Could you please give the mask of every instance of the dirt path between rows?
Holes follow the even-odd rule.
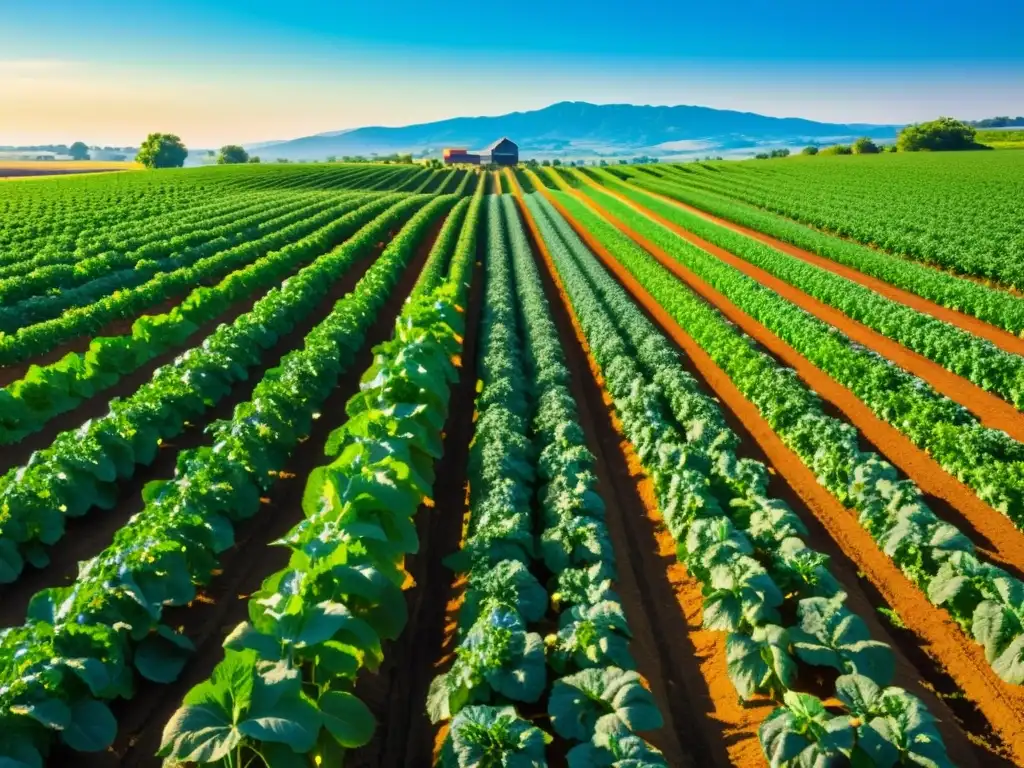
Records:
[[[776,469],[796,491],[823,529],[878,594],[909,625],[923,651],[937,662],[982,714],[990,727],[999,755],[991,752],[983,756],[986,764],[1003,755],[1024,764],[1024,691],[1001,681],[992,670],[982,651],[943,611],[931,605],[922,592],[909,582],[860,526],[853,512],[842,507],[816,480],[812,472],[782,442],[750,401],[746,400],[724,372],[613,256],[554,199],[549,199],[606,266],[674,341],[684,350],[718,398],[741,420]],[[739,310],[705,284],[699,292],[764,347],[794,367],[800,375],[816,391],[827,397],[825,390],[838,388],[826,375],[802,359],[791,348]],[[959,731],[951,728],[947,719],[942,732],[955,763],[963,766],[976,759]],[[933,712],[950,711],[914,681],[900,683],[926,700]],[[987,741],[972,723],[960,721],[971,734],[971,742]],[[913,649],[905,649],[896,636],[893,648],[913,656]],[[873,611],[861,617],[878,627]],[[612,216],[602,213],[609,222],[620,225]]]
[[[443,457],[437,462],[433,506],[419,508],[416,519],[420,550],[405,561],[414,587],[405,591],[409,620],[399,639],[385,646],[385,661],[377,675],[363,675],[358,682],[357,692],[379,723],[371,743],[345,755],[348,768],[382,768],[430,765],[434,744],[434,728],[426,714],[427,690],[438,670],[435,666],[445,634],[446,612],[451,575],[442,558],[458,549],[463,524],[469,447],[474,432],[473,403],[477,379],[478,336],[483,300],[483,271],[478,260],[473,269],[458,382],[452,392],[443,441]]]
[[[594,187],[611,196],[692,244],[731,266],[827,324],[837,328],[853,341],[881,355],[929,384],[937,391],[968,409],[987,427],[1005,431],[1016,440],[1024,442],[1024,415],[1011,404],[1000,397],[986,391],[964,378],[947,370],[940,365],[879,333],[766,271],[727,251],[703,239],[656,213],[636,203],[620,193],[594,184]]]
[[[876,451],[882,454],[916,483],[923,492],[941,501],[934,510],[962,529],[997,564],[1018,572],[1024,571],[1024,534],[1005,516],[981,500],[970,488],[947,472],[925,451],[891,425],[878,417],[854,393],[831,378],[789,345],[741,310],[720,293],[670,255],[589,198],[573,190],[574,197],[611,223],[651,254],[659,263],[720,311],[783,363],[797,370],[807,384],[860,431]],[[568,213],[551,195],[548,199],[570,219]]]
[[[302,497],[309,472],[326,462],[322,449],[330,433],[346,420],[345,405],[359,389],[361,377],[373,360],[373,347],[392,337],[395,321],[423,266],[444,219],[444,215],[426,237],[369,329],[363,345],[320,410],[322,416],[314,421],[310,435],[298,445],[263,502],[263,510],[236,528],[236,546],[221,555],[220,573],[191,605],[165,610],[163,623],[181,629],[195,643],[197,650],[179,679],[170,685],[153,684],[138,677],[136,695],[130,700],[113,702],[112,708],[119,721],[119,734],[111,750],[99,754],[70,753],[58,748],[47,764],[51,768],[73,765],[83,768],[155,768],[163,763],[156,755],[164,725],[180,705],[183,697],[193,686],[208,678],[214,666],[223,658],[222,640],[237,624],[248,618],[248,598],[269,574],[287,566],[290,549],[269,546],[302,518]],[[390,242],[394,232],[382,240]],[[364,260],[369,266],[374,256]]]
[[[757,240],[778,250],[865,286],[886,297],[988,340],[1005,351],[1024,356],[1024,339],[970,315],[951,309],[850,267],[756,230],[710,213],[692,205],[623,181],[625,186],[678,207],[713,223]],[[974,282],[992,290],[1021,297],[1019,291],[973,276],[955,273],[932,264],[906,258],[910,262],[956,278]],[[903,260],[905,258],[814,227],[807,228],[849,243],[878,250],[886,255]],[[803,226],[809,226],[791,219],[787,219]],[[756,211],[762,209],[752,206]]]

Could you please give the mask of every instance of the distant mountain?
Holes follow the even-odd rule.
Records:
[[[643,153],[664,156],[693,153],[718,153],[774,145],[835,142],[861,136],[884,139],[894,137],[899,127],[863,124],[831,124],[796,118],[777,118],[752,113],[693,106],[596,105],[584,102],[561,102],[539,110],[488,117],[462,117],[402,127],[366,127],[253,146],[272,150],[273,157],[293,159],[323,159],[329,156],[388,154],[396,152],[439,156],[444,147],[482,148],[505,135],[518,144],[523,157],[565,157],[612,156]]]

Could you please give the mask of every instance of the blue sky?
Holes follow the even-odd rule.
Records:
[[[92,143],[136,143],[150,129],[177,132],[193,147],[290,137],[367,124],[398,125],[466,114],[493,114],[540,107],[565,99],[604,103],[695,104],[843,122],[908,122],[945,114],[973,118],[1024,111],[1024,5],[1018,0],[989,0],[977,13],[951,0],[878,4],[738,0],[732,3],[525,1],[505,4],[426,3],[409,0],[317,0],[159,3],[121,0],[50,0],[41,12],[37,0],[0,0],[0,144],[82,139]]]

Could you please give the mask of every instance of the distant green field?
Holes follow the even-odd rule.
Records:
[[[825,157],[799,157],[780,160],[624,167],[640,183],[657,186],[660,192],[668,182],[684,191],[684,201],[703,208],[708,194],[731,198],[840,236],[959,273],[997,281],[1009,286],[1024,286],[1024,214],[1018,201],[1024,198],[1024,152],[970,151],[966,152],[931,152]]]
[[[977,132],[976,139],[979,143],[998,148],[1024,148],[1024,130],[983,130]]]

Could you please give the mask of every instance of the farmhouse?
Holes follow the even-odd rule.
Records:
[[[518,146],[506,137],[503,137],[484,149],[474,152],[461,148],[446,148],[443,152],[443,157],[445,164],[465,163],[480,164],[493,164],[515,166],[518,162]]]

